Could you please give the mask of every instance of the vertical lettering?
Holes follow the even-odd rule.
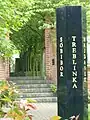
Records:
[[[60,41],[59,45],[60,49],[60,56],[59,54],[60,58],[60,77],[63,77],[64,66],[62,65],[64,64],[63,61],[63,37],[60,37]]]

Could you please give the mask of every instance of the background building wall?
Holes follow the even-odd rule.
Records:
[[[47,28],[46,30],[45,28],[45,59],[46,73],[46,79],[54,81],[58,80],[57,79],[57,71],[56,58],[56,49],[55,45],[54,47],[55,43],[53,43],[53,38],[51,37],[52,29]]]
[[[9,59],[0,58],[0,79],[3,80],[8,80],[9,78]]]

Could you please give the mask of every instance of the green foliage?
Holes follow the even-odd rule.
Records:
[[[28,8],[29,7],[28,3],[22,0],[18,0],[20,1],[16,0],[12,1],[14,0],[0,0],[0,19],[1,17],[0,21],[1,19],[0,26],[0,27],[2,31],[0,32],[4,32],[5,28],[7,29],[5,30],[10,30],[11,28],[17,30],[21,25],[22,27],[22,25],[25,21],[23,18],[23,14],[25,19],[26,15],[25,13],[27,9],[26,10],[28,4]]]
[[[90,35],[90,4],[87,2],[85,2],[77,0],[0,0],[0,39],[2,40],[6,38],[6,34],[13,34],[12,40],[15,45],[16,45],[19,50],[26,50],[30,45],[30,48],[35,47],[36,45],[40,47],[36,47],[37,49],[41,47],[43,45],[39,43],[41,42],[40,41],[44,40],[43,31],[46,27],[50,28],[55,27],[55,11],[57,7],[61,7],[67,5],[80,5],[86,8],[87,12],[87,27],[88,35]],[[5,54],[5,56],[9,54],[13,49],[12,50],[8,48],[6,44],[6,48],[8,49],[3,50],[3,46],[0,41],[0,47],[0,51],[2,51],[1,55],[2,54]],[[17,30],[18,32],[16,36],[16,34]],[[12,45],[10,44],[9,44],[10,46]],[[8,52],[8,53],[6,52],[7,50]],[[25,29],[25,33],[24,31]],[[35,51],[34,52],[35,54]]]
[[[90,105],[90,90],[88,93],[88,102]]]
[[[30,103],[36,103],[38,101],[28,98],[27,97],[27,102]]]
[[[18,102],[15,102],[14,106],[13,104],[11,108],[8,112],[7,111],[6,117],[9,117],[14,119],[15,120],[31,120],[32,116],[30,112],[31,109],[36,109],[36,107],[32,104],[30,103],[26,100],[22,100]],[[28,112],[29,110],[29,114]]]
[[[28,49],[29,48],[34,49],[32,50],[36,50],[32,52],[36,53],[37,50],[43,51],[39,49],[42,47],[42,49],[44,45],[43,46],[42,42],[44,43],[44,38],[43,33],[44,35],[43,29],[47,28],[51,28],[56,27],[55,24],[56,19],[55,18],[56,14],[55,12],[57,7],[61,7],[67,5],[80,5],[86,8],[87,12],[87,24],[88,24],[89,24],[89,20],[90,22],[89,15],[89,10],[90,10],[89,6],[87,2],[86,3],[84,2],[79,2],[78,0],[74,1],[74,0],[73,1],[69,0],[64,0],[58,1],[60,0],[55,1],[51,0],[47,1],[48,0],[31,0],[33,1],[27,0],[28,5],[25,3],[27,5],[27,9],[22,11],[23,12],[29,16],[27,17],[25,17],[26,21],[29,21],[25,23],[24,24],[22,28],[21,26],[21,28],[18,32],[14,31],[11,32],[14,34],[10,36],[12,36],[11,38],[12,40],[19,50],[24,51]],[[88,35],[89,33],[89,25],[86,26],[88,27]],[[24,18],[24,16],[22,17]]]
[[[18,52],[16,49],[15,45],[12,43],[12,41],[4,39],[5,40],[0,40],[0,57],[11,57],[13,54]]]
[[[54,93],[56,93],[57,89],[56,85],[54,84],[53,84],[49,87],[51,87],[51,91]]]
[[[43,30],[38,28],[40,27],[39,26],[43,23],[38,21],[42,18],[41,17],[37,19],[37,16],[31,16],[34,18],[30,20],[18,31],[13,31],[13,34],[11,34],[11,39],[13,42],[17,47],[20,51],[25,51],[23,52],[28,51],[29,48],[32,52],[33,51],[34,54],[40,53],[40,49],[43,49],[43,41],[44,43],[43,38]]]
[[[17,97],[17,91],[15,86],[14,83],[6,81],[7,80],[0,80],[0,116],[1,118],[4,114],[3,109],[4,106],[8,106],[8,105],[12,104],[13,100],[14,102]]]
[[[61,117],[59,116],[54,116],[49,119],[51,120],[61,120]]]
[[[32,109],[36,109],[36,106],[31,103],[33,102],[37,102],[34,100],[29,99],[25,100],[21,99],[20,101],[16,101],[17,95],[18,97],[18,92],[17,92],[15,84],[13,82],[9,82],[5,80],[0,80],[0,118],[4,117],[5,118],[10,117],[8,118],[13,118],[13,120],[31,120],[32,116],[31,114],[30,111]],[[28,114],[28,110],[29,112],[30,114]]]
[[[49,17],[52,22],[56,22],[54,21],[55,19],[55,10],[58,6],[59,7],[66,5],[79,5],[83,6],[87,8],[88,12],[87,16],[89,16],[89,14],[90,6],[88,2],[79,2],[79,0],[60,0],[62,1],[58,0],[57,1],[53,0],[41,0],[43,1],[39,0],[26,0],[28,1],[22,0],[0,0],[0,22],[1,20],[0,25],[0,31],[1,33],[5,33],[6,31],[10,32],[12,30],[10,29],[16,30],[20,29],[28,20],[28,19],[32,19],[34,20],[32,16],[32,15],[35,16],[37,15],[42,17],[41,21],[47,17],[45,16],[49,16]],[[90,17],[88,17],[90,23]],[[38,16],[37,20],[39,18]]]
[[[18,30],[25,22],[26,24],[26,20],[28,20],[28,15],[25,13],[28,3],[22,0],[13,0],[15,1],[11,0],[0,0],[0,56],[3,57],[1,56],[6,57],[7,55],[7,57],[12,55],[13,51],[13,49],[12,49],[14,45],[13,46],[11,42],[8,43],[7,41],[8,44],[6,44],[6,41],[7,33],[9,34],[11,33],[11,29],[14,30]],[[2,42],[3,40],[3,44]],[[29,7],[30,9],[30,6]]]
[[[90,104],[88,104],[88,120],[90,119]]]

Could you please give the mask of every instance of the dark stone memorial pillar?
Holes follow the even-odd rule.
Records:
[[[87,67],[87,63],[86,44],[86,21],[85,14],[83,14],[83,10],[82,10],[81,6],[68,6],[61,8],[57,8],[56,13],[56,17],[57,23],[56,28],[57,26],[57,88],[58,106],[58,116],[59,114],[62,118],[62,120],[70,118],[72,116],[79,116],[79,118],[80,120],[84,120],[84,113],[88,111],[86,111],[84,110],[85,106],[87,103],[87,96],[85,96],[86,97],[84,101],[84,84],[84,83],[87,79],[87,71],[86,73]],[[87,93],[87,88],[85,88],[86,90]],[[86,104],[85,102],[86,99]],[[84,19],[84,23],[83,21]],[[84,24],[84,28],[83,26]]]

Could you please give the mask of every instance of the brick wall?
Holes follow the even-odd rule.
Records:
[[[56,66],[57,68],[56,61],[56,47],[54,45],[56,44],[53,44],[53,38],[51,37],[52,29],[45,29],[45,59],[46,73],[46,77],[49,81],[50,80],[56,81],[57,77],[57,72],[56,69],[57,71]]]
[[[9,59],[7,58],[0,58],[0,79],[3,80],[8,80],[9,78]],[[6,35],[6,39],[9,40],[9,33],[7,31]]]
[[[8,81],[9,77],[9,59],[6,59],[0,58],[0,79],[3,80],[7,79]]]

